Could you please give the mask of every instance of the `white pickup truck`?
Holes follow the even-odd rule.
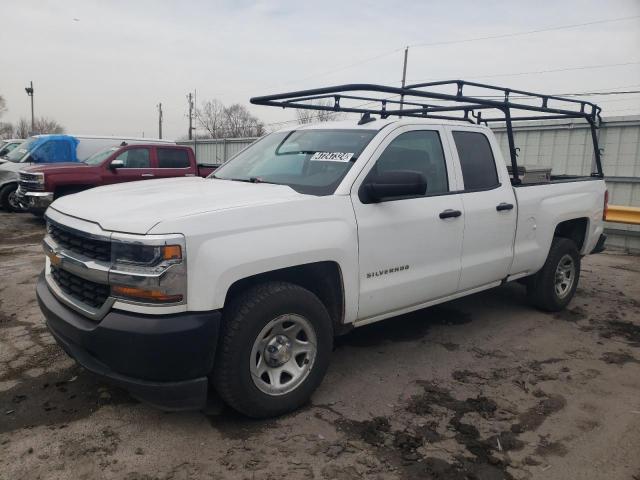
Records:
[[[53,336],[82,366],[128,388],[133,395],[166,409],[202,408],[211,384],[226,403],[248,416],[261,417],[283,414],[304,404],[319,385],[328,367],[334,336],[363,325],[518,280],[524,283],[535,306],[553,312],[568,305],[579,281],[581,256],[603,249],[603,213],[606,207],[606,188],[601,173],[586,177],[559,177],[534,185],[512,180],[491,129],[464,121],[417,119],[407,112],[402,119],[358,119],[289,128],[263,137],[205,179],[196,177],[129,183],[97,188],[56,200],[47,211],[46,267],[36,287],[39,302]]]

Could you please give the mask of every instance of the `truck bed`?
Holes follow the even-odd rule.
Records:
[[[534,272],[540,269],[544,263],[554,235],[554,226],[566,220],[572,220],[586,223],[585,241],[578,246],[582,255],[591,253],[603,231],[602,219],[606,186],[603,178],[561,175],[552,178],[550,182],[517,185],[514,189],[518,208],[518,215],[514,248],[514,259],[511,270],[512,276],[528,272]]]

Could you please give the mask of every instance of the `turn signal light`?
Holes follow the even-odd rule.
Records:
[[[156,290],[149,290],[133,287],[114,285],[116,286],[112,286],[112,293],[117,296],[124,297],[136,300],[157,303],[173,303],[182,301],[183,297],[182,295],[168,295],[163,292]]]
[[[167,245],[162,248],[162,255],[164,260],[178,260],[182,259],[181,245]]]
[[[608,190],[606,190],[604,196],[603,215],[603,220],[606,221],[607,219],[608,208],[609,194]]]

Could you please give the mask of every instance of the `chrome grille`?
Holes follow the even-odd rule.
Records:
[[[62,248],[85,256],[92,259],[101,261],[110,262],[111,258],[111,246],[109,241],[96,239],[61,228],[52,223],[48,223],[48,232],[51,238]]]
[[[19,185],[22,191],[44,191],[44,185],[40,181],[41,176],[25,172],[19,172]]]
[[[78,301],[97,309],[103,305],[109,296],[110,292],[110,286],[93,282],[86,280],[67,271],[51,266],[50,270],[51,276],[60,289],[66,294]]]

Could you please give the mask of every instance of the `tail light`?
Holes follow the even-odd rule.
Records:
[[[603,220],[605,220],[606,222],[608,210],[609,193],[608,190],[606,190],[604,196],[603,215]]]

